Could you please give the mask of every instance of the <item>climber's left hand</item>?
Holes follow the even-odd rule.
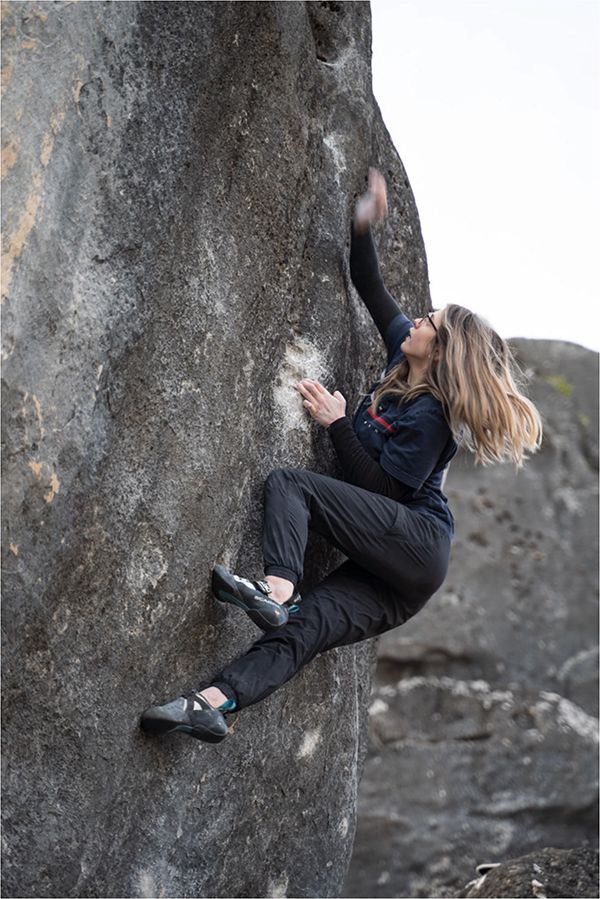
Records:
[[[321,384],[317,381],[312,379],[303,379],[292,385],[304,398],[303,404],[318,423],[326,427],[346,414],[346,401],[342,394],[337,390],[332,394]]]

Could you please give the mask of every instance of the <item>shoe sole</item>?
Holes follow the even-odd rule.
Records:
[[[195,738],[206,742],[217,743],[222,741],[227,735],[227,733],[217,733],[207,730],[201,730],[185,724],[176,724],[160,718],[154,718],[148,717],[141,720],[140,726],[144,733],[154,736],[161,736],[177,732],[182,732]]]
[[[235,588],[231,583],[229,577],[223,573],[222,566],[214,566],[212,578],[212,589],[213,593],[218,600],[225,603],[234,604],[246,612],[253,622],[262,629],[266,631],[271,631],[276,630],[283,626],[286,622],[274,625],[259,609],[253,609],[249,608],[240,596],[230,592]]]

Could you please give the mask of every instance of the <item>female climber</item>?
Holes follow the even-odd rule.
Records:
[[[541,421],[535,406],[516,388],[514,363],[507,343],[479,316],[454,303],[410,321],[383,285],[370,228],[388,212],[385,179],[376,169],[369,169],[368,188],[356,204],[351,230],[350,275],[387,347],[387,366],[350,421],[341,392],[331,393],[318,381],[306,377],[294,385],[311,417],[329,431],[345,480],[301,469],[275,468],[265,482],[263,548],[265,578],[253,580],[234,574],[219,564],[212,571],[212,591],[218,600],[238,606],[266,633],[244,654],[192,692],[161,705],[150,706],[141,716],[141,726],[146,734],[159,735],[179,731],[204,741],[221,742],[229,730],[224,716],[263,700],[322,652],[370,638],[403,624],[420,610],[444,582],[455,524],[442,488],[444,476],[460,442],[475,454],[476,461],[485,464],[511,458],[520,467],[526,450],[535,451],[541,443]],[[309,528],[324,536],[348,558],[302,598],[298,592]]]

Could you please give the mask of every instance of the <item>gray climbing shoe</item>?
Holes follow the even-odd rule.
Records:
[[[178,732],[184,733],[203,741],[214,743],[220,742],[227,736],[228,728],[223,715],[221,711],[213,707],[200,693],[192,692],[161,705],[151,706],[143,712],[140,722],[140,727],[146,734],[155,736]]]
[[[254,623],[266,632],[274,631],[286,624],[290,613],[298,611],[298,603],[301,597],[296,591],[286,603],[280,604],[269,598],[271,588],[267,581],[261,580],[252,581],[248,579],[229,572],[223,565],[216,565],[213,570],[212,577],[212,591],[216,598],[221,602],[233,604],[245,611]]]

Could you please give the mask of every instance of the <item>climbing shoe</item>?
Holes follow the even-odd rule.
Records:
[[[214,743],[220,742],[227,736],[228,728],[222,711],[212,706],[201,694],[194,692],[175,699],[162,705],[151,706],[143,712],[140,722],[141,729],[148,735],[163,735],[175,732],[182,732],[203,741]]]
[[[267,581],[261,580],[252,581],[231,573],[223,565],[216,565],[213,570],[212,577],[212,591],[218,600],[236,605],[245,611],[254,623],[267,633],[283,626],[288,620],[290,612],[298,612],[298,603],[302,597],[296,591],[287,602],[281,605],[268,597],[272,590]]]

